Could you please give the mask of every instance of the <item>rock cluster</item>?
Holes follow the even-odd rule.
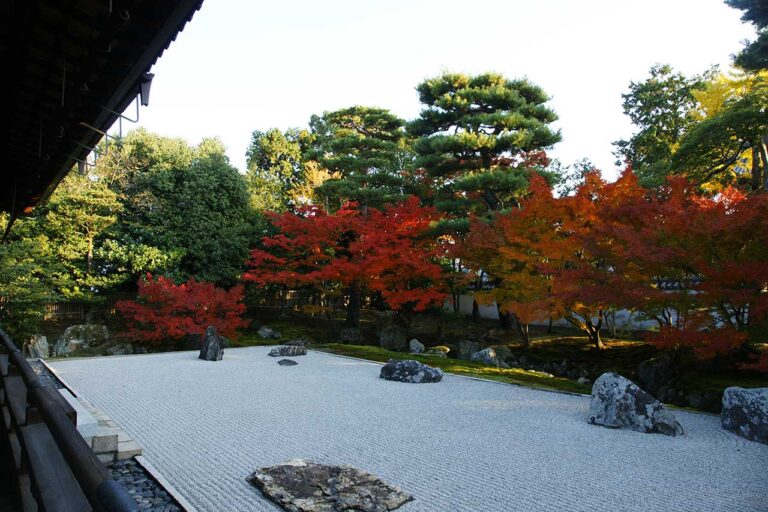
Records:
[[[488,347],[472,354],[471,359],[473,361],[479,362],[486,365],[504,368],[509,368],[508,364],[497,356],[495,349],[491,347]]]
[[[458,345],[458,358],[462,360],[471,360],[473,354],[481,350],[481,345],[476,342],[468,340],[461,340]]]
[[[265,326],[263,326],[258,329],[257,333],[261,338],[268,339],[277,339],[281,337],[281,333],[278,331]]]
[[[636,372],[638,384],[645,390],[659,399],[659,391],[673,381],[677,376],[677,369],[671,357],[665,354],[660,357],[654,358],[641,362],[637,367]]]
[[[407,330],[399,325],[391,325],[386,327],[379,332],[379,340],[381,348],[388,350],[396,351],[405,350],[407,347]]]
[[[575,363],[565,360],[558,362],[554,361],[548,362],[540,362],[533,359],[524,354],[516,356],[510,351],[509,355],[502,358],[512,367],[542,372],[561,377],[565,377],[574,380],[581,378],[592,378],[592,376],[599,376],[597,368],[589,365],[579,363]],[[502,357],[499,348],[497,348],[497,356]]]
[[[747,389],[739,387],[730,387],[723,392],[721,419],[723,428],[731,431],[747,439],[768,444],[768,388],[759,388]]]
[[[292,357],[297,356],[306,355],[307,350],[304,346],[292,345],[284,345],[273,348],[268,355],[274,357]]]
[[[625,428],[647,433],[658,433],[672,436],[683,435],[683,429],[676,419],[662,404],[629,380],[615,373],[605,373],[596,380],[593,386],[588,417],[589,423],[614,428]]]
[[[217,333],[215,326],[212,325],[207,327],[205,333],[200,350],[199,359],[207,361],[218,361],[222,360],[224,352],[223,348],[223,344]]]
[[[439,382],[442,378],[444,374],[442,370],[438,368],[433,368],[415,360],[405,360],[399,361],[390,359],[382,368],[379,377],[386,380],[410,383],[430,383]]]
[[[128,343],[121,343],[106,349],[105,353],[112,356],[119,355],[126,355],[134,353],[134,348],[132,344]]]
[[[359,329],[351,327],[346,327],[340,330],[339,337],[339,341],[344,344],[355,344],[360,342],[363,338],[362,333]]]
[[[108,469],[114,479],[126,488],[128,492],[135,500],[140,510],[151,512],[181,512],[181,508],[177,506],[174,499],[153,479],[149,476],[139,464],[133,460],[124,460],[108,464]]]
[[[106,326],[94,324],[87,324],[83,325],[74,325],[67,328],[63,334],[54,344],[51,350],[53,356],[65,356],[79,349],[102,345],[109,340],[110,335]]]
[[[406,503],[413,500],[412,496],[368,473],[347,465],[336,466],[314,463],[310,461],[295,460],[287,463],[269,467],[261,468],[250,475],[246,480],[256,487],[269,499],[290,512],[336,512],[347,511],[370,512],[386,512],[394,510]]]

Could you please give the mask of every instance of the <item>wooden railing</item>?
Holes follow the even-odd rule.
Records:
[[[42,511],[73,512],[77,511],[122,512],[138,510],[138,505],[122,486],[115,481],[76,429],[76,412],[54,387],[43,385],[30,365],[10,338],[0,328],[0,370],[2,422],[0,426],[0,448],[7,460],[1,461],[14,477],[19,507],[25,511]]]

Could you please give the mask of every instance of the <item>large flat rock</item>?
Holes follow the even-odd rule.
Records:
[[[281,506],[285,510],[291,512],[338,512],[347,511],[370,512],[388,512],[396,509],[415,498],[398,488],[388,484],[374,475],[348,465],[328,465],[297,459],[284,464],[258,469],[246,479],[261,491],[267,498]]]

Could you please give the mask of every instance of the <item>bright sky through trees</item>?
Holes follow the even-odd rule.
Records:
[[[668,63],[683,73],[698,73],[715,64],[726,67],[745,39],[754,38],[754,29],[740,21],[741,11],[729,8],[722,0],[581,0],[402,0],[370,1],[350,0],[257,2],[250,0],[208,0],[155,67],[151,107],[142,111],[141,125],[167,136],[180,136],[195,144],[205,136],[221,136],[234,165],[245,171],[245,152],[254,129],[305,127],[311,115],[359,104],[383,107],[408,120],[418,116],[419,106],[416,84],[445,70],[474,74],[492,70],[511,78],[527,77],[552,96],[551,106],[561,118],[556,124],[564,137],[551,154],[567,163],[585,157],[592,159],[610,177],[616,177],[611,142],[631,134],[631,125],[622,113],[621,96],[632,80],[643,80],[654,63]]]

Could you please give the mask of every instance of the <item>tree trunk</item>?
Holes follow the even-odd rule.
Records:
[[[359,326],[361,303],[361,294],[359,284],[355,283],[349,287],[349,292],[348,290],[349,297],[347,307],[347,314],[345,322],[345,326],[355,328]]]
[[[599,329],[597,329],[592,333],[590,333],[590,338],[591,340],[594,344],[596,348],[600,351],[604,350],[605,347],[602,341],[601,334]]]
[[[601,352],[605,347],[602,341],[601,334],[601,330],[604,317],[603,311],[601,309],[598,313],[598,319],[597,324],[593,324],[591,318],[586,318],[585,325],[586,326],[589,339],[595,346]]]
[[[501,328],[506,331],[512,329],[512,317],[510,313],[503,311],[501,307],[497,303],[497,310],[499,318],[499,323]]]
[[[479,305],[476,300],[475,301],[473,297],[472,310],[472,321],[475,323],[479,323],[480,321]]]
[[[548,334],[552,334],[553,332],[553,318],[550,316],[548,319],[548,325],[546,333]]]
[[[515,314],[514,318],[517,331],[526,350],[530,347],[529,325],[521,322],[519,318]]]
[[[761,154],[758,145],[753,145],[751,153],[752,160],[751,177],[751,181],[750,185],[753,191],[760,190],[763,186],[763,181],[761,161]]]
[[[768,135],[764,136],[759,148],[761,157],[762,165],[762,170],[763,180],[762,189],[764,190],[768,190],[768,152],[765,145],[768,145]]]
[[[445,336],[445,315],[443,311],[439,311],[438,318],[436,334],[436,339],[441,342]]]

